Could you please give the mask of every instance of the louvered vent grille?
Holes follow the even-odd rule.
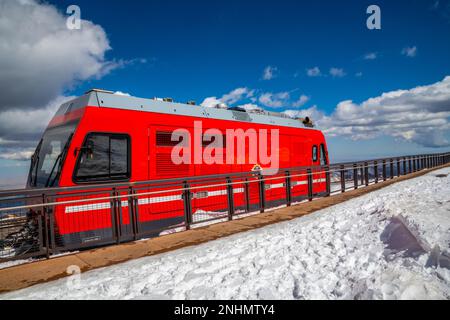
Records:
[[[157,153],[156,158],[156,174],[159,176],[168,176],[172,177],[179,176],[185,176],[189,175],[189,164],[181,164],[177,165],[173,163],[171,157],[171,153]]]

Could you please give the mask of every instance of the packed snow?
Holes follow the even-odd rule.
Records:
[[[450,168],[444,168],[414,179],[400,182],[371,193],[297,219],[234,235],[200,245],[131,261],[1,295],[0,299],[450,299]]]

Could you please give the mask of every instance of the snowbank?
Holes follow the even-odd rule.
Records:
[[[224,238],[207,243],[88,272],[76,277],[67,278],[2,295],[0,299],[161,299],[380,299],[448,299],[450,295],[450,270],[439,265],[439,255],[450,251],[450,176],[436,177],[437,174],[450,174],[450,168],[445,168],[414,179],[401,182],[341,204],[320,211],[305,217]],[[404,245],[416,248],[413,255],[402,249]]]

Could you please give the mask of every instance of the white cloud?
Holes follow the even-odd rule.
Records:
[[[214,107],[218,105],[230,105],[235,103],[244,99],[252,98],[254,95],[254,90],[245,87],[241,87],[235,89],[228,93],[223,95],[220,99],[214,96],[205,98],[201,104],[200,105],[204,107]]]
[[[401,53],[406,56],[409,57],[415,57],[417,53],[417,47],[415,46],[411,47],[406,47],[402,49]]]
[[[263,73],[263,77],[262,75],[263,80],[270,80],[277,76],[276,75],[276,74],[278,70],[277,67],[269,66],[268,66],[264,69]]]
[[[248,111],[259,110],[263,110],[262,108],[255,104],[249,103],[247,104],[239,105],[238,107],[242,108]]]
[[[311,97],[309,97],[305,95],[301,95],[298,100],[293,103],[292,106],[294,107],[298,107],[302,106],[311,99],[309,98]]]
[[[364,57],[365,60],[373,60],[377,59],[378,55],[378,53],[376,52],[371,52],[364,55]]]
[[[81,81],[100,78],[115,69],[139,63],[147,63],[147,59],[115,60],[106,60],[105,55],[111,48],[106,34],[102,27],[84,19],[80,30],[69,30],[66,26],[67,16],[57,10],[55,6],[36,0],[0,1],[0,86],[1,90],[0,97],[0,158],[15,159],[27,158],[32,149],[36,147],[36,142],[59,106],[71,98],[63,95],[64,90],[71,88]]]
[[[126,96],[132,96],[128,93],[126,93],[119,91],[114,92],[115,95]]]
[[[82,20],[81,30],[69,30],[66,26],[66,16],[57,11],[54,6],[32,0],[26,1],[2,1],[0,13],[0,86],[3,90],[0,96],[0,109],[11,108],[33,108],[42,106],[58,96],[64,89],[86,79],[100,77],[114,69],[126,65],[127,61],[109,61],[105,59],[105,53],[111,49],[105,31],[98,25],[86,20]]]
[[[252,97],[254,93],[254,91],[249,89],[245,87],[241,87],[231,91],[231,92],[222,96],[221,101],[222,101],[227,104],[233,104],[243,99]]]
[[[342,68],[337,68],[334,67],[330,68],[329,72],[332,77],[344,77],[346,74]]]
[[[391,91],[357,104],[350,100],[340,102],[330,116],[325,116],[317,122],[323,131],[330,136],[344,136],[355,140],[362,139],[370,139],[383,135],[387,135],[400,139],[413,142],[426,147],[442,147],[450,145],[446,137],[450,132],[450,75],[442,80],[430,85],[420,86],[412,89]]]
[[[200,105],[204,107],[207,107],[212,108],[222,103],[223,102],[215,97],[208,97],[203,100],[203,101]]]
[[[292,118],[302,118],[309,117],[314,122],[319,121],[325,117],[324,113],[318,109],[316,105],[313,106],[307,109],[297,110],[285,110],[283,113],[287,115]]]
[[[289,92],[285,92],[273,93],[268,92],[263,94],[259,97],[259,102],[263,105],[267,107],[276,108],[280,108],[287,105],[289,101],[290,97],[290,96]]]
[[[30,154],[36,146],[36,142],[42,134],[51,119],[59,108],[61,104],[75,98],[74,96],[69,97],[59,96],[43,108],[37,109],[9,109],[4,111],[0,111],[0,158],[7,159],[21,160],[28,159]]]
[[[2,153],[0,156],[1,159],[12,160],[17,160],[21,161],[26,160],[30,160],[32,155],[33,155],[33,150],[31,149],[27,151],[26,150],[22,150],[6,152],[2,152]]]
[[[319,68],[318,67],[314,67],[310,69],[306,69],[308,70],[306,72],[309,77],[317,77],[321,75],[321,72]]]

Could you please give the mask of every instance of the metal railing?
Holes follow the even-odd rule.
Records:
[[[53,254],[73,250],[126,242],[189,229],[215,222],[231,220],[247,215],[261,213],[267,210],[328,196],[392,179],[428,168],[434,168],[450,162],[450,153],[443,153],[386,158],[318,166],[281,169],[277,175],[265,176],[258,172],[235,173],[127,183],[93,185],[89,186],[0,191],[0,262],[33,257],[49,257]]]

